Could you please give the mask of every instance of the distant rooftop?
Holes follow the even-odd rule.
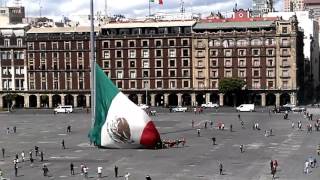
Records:
[[[211,29],[234,29],[253,28],[263,28],[275,26],[274,21],[247,21],[245,22],[200,22],[196,24],[193,28],[194,30]]]
[[[78,27],[53,27],[37,28],[32,28],[27,32],[28,34],[35,33],[71,33],[75,32],[77,33],[90,32],[90,27],[88,26],[80,26]],[[98,29],[96,26],[95,31],[98,31]]]
[[[174,27],[189,26],[191,27],[192,26],[197,22],[195,21],[168,21],[150,22],[144,22],[140,21],[136,22],[132,21],[134,22],[128,22],[110,23],[102,26],[102,28],[114,28],[112,29],[121,28],[140,28],[144,27],[149,28],[170,27]]]

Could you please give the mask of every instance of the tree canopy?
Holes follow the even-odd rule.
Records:
[[[237,78],[226,78],[222,79],[219,83],[219,91],[222,93],[235,93],[239,91],[243,88],[246,83],[244,80]]]

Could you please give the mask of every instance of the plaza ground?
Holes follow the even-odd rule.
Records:
[[[241,118],[245,123],[246,128],[242,129],[236,112],[231,108],[217,110],[207,109],[201,114],[196,115],[192,112],[180,113],[169,113],[168,110],[163,110],[153,117],[163,139],[176,139],[182,137],[186,139],[185,147],[172,148],[156,150],[136,149],[99,149],[89,145],[87,135],[90,124],[90,114],[83,112],[78,112],[71,114],[63,114],[53,115],[51,111],[21,111],[10,113],[0,113],[0,147],[6,148],[6,156],[3,161],[0,155],[0,167],[4,172],[4,176],[11,179],[29,180],[34,179],[65,179],[72,180],[85,179],[80,173],[80,164],[84,163],[89,169],[89,179],[97,179],[97,166],[103,166],[103,179],[115,179],[113,169],[116,164],[119,168],[119,173],[121,177],[127,172],[131,173],[130,180],[143,180],[147,174],[154,180],[210,180],[215,179],[220,180],[246,180],[250,179],[255,180],[271,179],[269,163],[271,159],[276,159],[279,164],[278,171],[276,175],[278,179],[294,180],[307,179],[320,179],[319,168],[313,168],[310,174],[303,174],[304,161],[310,156],[316,157],[316,148],[319,142],[320,132],[307,133],[306,125],[310,122],[303,118],[302,114],[289,114],[289,120],[283,120],[283,114],[269,114],[267,110],[250,113],[241,113]],[[14,177],[13,159],[16,153],[20,154],[24,150],[28,160],[29,156],[29,152],[36,144],[45,154],[45,163],[48,167],[50,177],[42,177],[42,164],[38,157],[32,167],[29,160],[19,164],[19,177]],[[303,131],[291,128],[291,122],[297,122],[301,119],[303,126]],[[70,176],[69,165],[71,161],[75,166],[76,176]],[[226,130],[222,131],[215,128],[219,121],[225,123]],[[6,128],[17,126],[17,133],[6,134]],[[274,136],[264,137],[264,130],[272,128]],[[213,120],[215,126],[204,129],[204,122]],[[224,165],[224,175],[219,175],[218,168],[219,161]],[[260,124],[261,130],[252,130],[252,125],[256,122]],[[72,134],[68,135],[65,130],[69,123],[72,127]],[[239,144],[244,144],[245,153],[240,153]],[[64,138],[67,149],[63,150],[60,145]],[[211,137],[217,137],[216,145],[212,145]],[[197,128],[201,128],[201,136],[197,137]],[[193,119],[197,127],[190,127]],[[233,132],[229,131],[229,124],[233,125]]]

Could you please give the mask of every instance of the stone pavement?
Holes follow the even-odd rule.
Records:
[[[22,113],[0,114],[0,147],[6,148],[6,156],[3,162],[0,154],[0,168],[4,171],[5,177],[12,179],[30,180],[35,179],[65,179],[72,180],[85,179],[80,173],[80,164],[85,163],[89,169],[89,179],[97,179],[97,166],[103,166],[103,179],[123,179],[123,177],[114,178],[113,168],[116,164],[119,168],[119,173],[121,177],[127,172],[131,173],[130,180],[143,180],[146,175],[150,175],[152,179],[169,180],[208,180],[217,179],[225,180],[229,179],[240,180],[260,180],[271,179],[269,161],[275,158],[279,163],[279,170],[276,175],[277,179],[296,180],[305,179],[320,179],[320,173],[318,168],[314,168],[310,174],[303,174],[304,161],[310,156],[316,156],[316,147],[319,142],[319,132],[307,133],[306,128],[307,120],[300,114],[289,114],[289,120],[283,120],[283,114],[270,114],[262,112],[240,113],[246,127],[242,129],[236,112],[229,111],[217,111],[206,109],[204,113],[196,116],[193,112],[179,113],[159,113],[154,119],[163,139],[176,139],[182,137],[186,138],[186,145],[172,148],[157,150],[135,149],[99,149],[88,145],[87,133],[90,126],[90,114],[83,113],[65,114],[56,115],[43,113]],[[29,159],[29,152],[36,144],[45,154],[45,163],[48,167],[50,177],[42,177],[42,164],[37,157],[32,167],[29,160],[19,163],[19,177],[14,177],[13,160],[15,153],[20,153],[24,149],[27,159]],[[291,129],[291,122],[303,122],[303,130]],[[17,125],[17,133],[6,134],[6,127],[12,127]],[[72,161],[75,166],[76,176],[70,176],[69,165]],[[264,137],[264,130],[272,128],[274,136]],[[219,175],[218,167],[220,161],[224,166],[224,175]],[[222,121],[225,125],[225,130],[218,130],[217,123]],[[204,128],[204,122],[213,120],[214,125],[211,129],[210,122],[207,129]],[[69,124],[73,126],[71,135],[66,134],[66,128]],[[261,130],[253,130],[252,125],[259,122]],[[61,149],[61,139],[65,140],[67,149]],[[216,145],[212,145],[211,137],[217,137]],[[201,128],[201,137],[197,136],[196,128]],[[240,153],[239,145],[244,144],[244,152]],[[191,120],[195,120],[195,128],[191,127]],[[233,125],[233,132],[229,131],[229,124]]]

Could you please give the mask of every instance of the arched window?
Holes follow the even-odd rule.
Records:
[[[237,42],[237,46],[243,46],[241,47],[246,46],[248,45],[248,41],[244,39],[239,40]]]
[[[275,45],[275,40],[273,38],[269,38],[265,40],[265,45]]]
[[[251,40],[251,45],[255,46],[260,45],[261,45],[261,40],[259,39],[255,39]]]

